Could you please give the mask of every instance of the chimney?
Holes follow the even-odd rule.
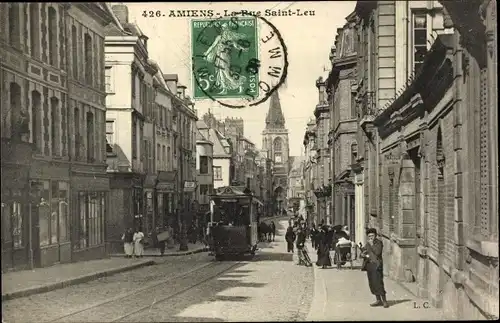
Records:
[[[164,74],[163,76],[169,90],[175,95],[177,95],[177,89],[178,75],[176,74]]]
[[[115,15],[121,24],[127,23],[129,22],[128,17],[128,7],[125,5],[114,5],[113,7],[112,5],[112,10]]]
[[[185,95],[186,86],[182,85],[179,84],[177,87],[177,93],[180,98],[184,100],[186,98]]]
[[[318,88],[319,96],[319,104],[322,104],[327,102],[326,93],[326,83],[321,76],[316,82],[316,87]]]

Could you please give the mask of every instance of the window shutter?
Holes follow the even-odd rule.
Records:
[[[483,68],[480,72],[480,215],[481,233],[483,237],[489,237],[489,218],[490,214],[489,209],[489,191],[490,187],[489,178],[489,168],[488,157],[489,153],[488,144],[488,133],[489,129],[488,110],[488,84],[487,69]]]

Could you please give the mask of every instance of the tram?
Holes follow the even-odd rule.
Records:
[[[215,194],[210,196],[210,222],[209,226],[210,234],[210,249],[217,260],[221,260],[228,256],[249,254],[254,255],[258,244],[258,235],[257,231],[258,221],[258,208],[264,205],[252,195],[251,191],[245,188],[233,186],[227,186],[216,189]]]

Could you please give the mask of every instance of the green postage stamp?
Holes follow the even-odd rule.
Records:
[[[258,71],[259,63],[259,49],[256,17],[232,17],[231,18],[198,20],[191,21],[192,56],[194,99],[209,99],[252,98],[259,97],[259,75]]]

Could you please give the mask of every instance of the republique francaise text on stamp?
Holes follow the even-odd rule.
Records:
[[[270,96],[286,79],[288,66],[287,49],[282,37],[276,27],[263,17],[234,15],[230,18],[195,20],[191,21],[192,39],[192,64],[194,99],[211,99],[226,107],[239,108],[254,106],[266,101]]]

